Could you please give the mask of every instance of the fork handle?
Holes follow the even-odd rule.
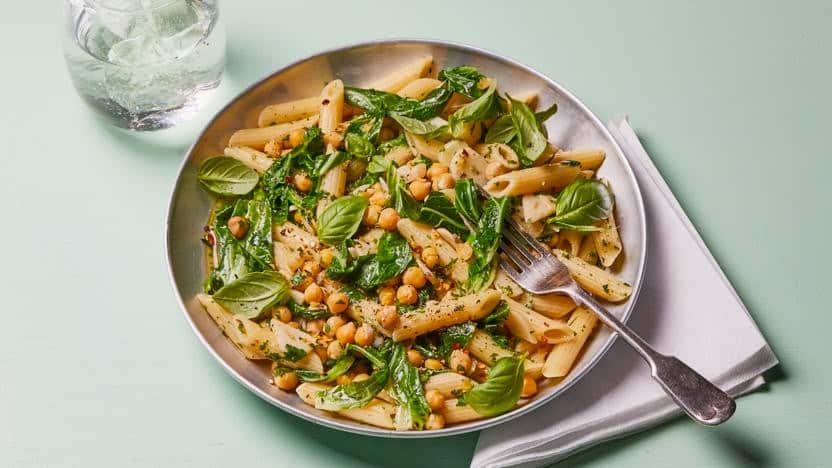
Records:
[[[657,381],[668,395],[694,420],[705,425],[717,425],[728,420],[735,412],[735,400],[711,382],[676,357],[662,354],[656,351],[637,334],[608,311],[590,295],[579,288],[569,291],[573,299],[593,310],[604,323],[620,335],[631,347],[635,349],[650,366],[653,379]]]

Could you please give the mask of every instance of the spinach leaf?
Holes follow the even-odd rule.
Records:
[[[509,315],[509,309],[508,304],[504,301],[500,301],[496,307],[484,318],[478,322],[479,326],[484,330],[492,333],[496,332]]]
[[[420,101],[412,100],[404,100],[395,108],[391,114],[409,117],[421,120],[426,120],[438,116],[444,108],[454,93],[448,86],[442,86],[432,91]]]
[[[385,155],[393,149],[400,146],[408,146],[406,137],[403,133],[395,138],[382,143],[378,147],[378,153],[381,155]]]
[[[517,133],[516,140],[512,141],[512,148],[517,152],[525,166],[529,166],[543,153],[546,148],[548,143],[545,136],[541,131],[534,114],[524,102],[513,99],[509,96],[511,104],[510,113],[513,125]]]
[[[367,168],[367,172],[373,174],[386,174],[387,170],[393,163],[383,155],[374,155],[370,160]]]
[[[375,152],[375,147],[368,137],[356,132],[351,133],[347,133],[345,139],[346,149],[352,154],[365,158],[369,157]]]
[[[292,182],[293,171],[304,170],[313,178],[313,186],[317,186],[319,176],[315,176],[315,167],[320,164],[318,156],[323,153],[323,140],[322,133],[319,127],[312,127],[306,131],[303,143],[294,148],[291,152],[275,161],[261,178],[261,182],[273,211],[273,223],[278,224],[286,221],[291,205],[306,211],[310,210],[316,206],[318,200],[321,196],[321,192],[315,191],[307,195],[302,194],[295,189]]]
[[[446,360],[454,349],[464,349],[469,343],[476,328],[476,324],[470,321],[464,323],[451,326],[444,329],[439,333],[440,344],[438,350],[438,354]],[[454,372],[459,370],[452,369]]]
[[[491,279],[494,269],[494,259],[499,246],[505,216],[510,206],[509,197],[499,198],[491,198],[486,202],[482,217],[478,220],[476,233],[469,237],[468,241],[473,249],[474,254],[473,259],[469,265],[469,276],[466,286],[467,291],[476,292],[485,288]]]
[[[480,121],[493,117],[499,110],[495,95],[496,85],[492,84],[485,93],[473,101],[460,108],[449,117],[448,124],[451,135],[457,138],[461,136],[462,128],[462,123]]]
[[[462,94],[471,99],[476,99],[482,94],[482,90],[478,86],[480,80],[484,77],[476,68],[469,66],[460,66],[448,69],[443,69],[438,75],[438,79],[446,82],[449,88],[456,92]]]
[[[371,89],[367,89],[348,86],[345,89],[345,99],[348,104],[365,109],[369,113],[385,113],[389,110],[395,108],[404,98],[392,93]]]
[[[345,240],[337,249],[332,261],[325,271],[326,277],[341,281],[349,281],[359,271],[363,263],[367,261],[372,256],[365,256],[354,259],[350,256],[348,248],[350,240]]]
[[[332,315],[325,306],[315,307],[315,308],[299,304],[289,299],[287,306],[291,310],[294,317],[299,317],[308,320],[316,320],[330,317]]]
[[[407,361],[405,348],[397,342],[393,347],[388,367],[392,378],[391,395],[400,407],[401,411],[397,412],[396,419],[397,428],[404,429],[423,429],[430,412],[430,408],[425,397],[418,370]]]
[[[275,368],[274,375],[280,375],[286,372],[294,372],[302,382],[330,382],[335,380],[341,375],[347,373],[355,361],[355,356],[346,353],[341,355],[325,375],[312,371],[303,369]]]
[[[599,180],[576,179],[559,193],[556,203],[556,215],[547,221],[561,228],[584,232],[597,231],[601,229],[593,225],[596,221],[608,218],[613,205],[613,196],[607,187]]]
[[[255,320],[261,318],[271,307],[285,303],[288,299],[290,287],[285,277],[280,273],[273,271],[247,273],[235,281],[225,285],[213,295],[213,299],[227,310],[236,315],[245,318]]]
[[[491,126],[486,133],[485,140],[486,143],[500,143],[507,144],[518,135],[511,115],[506,114],[499,117]]]
[[[420,210],[419,221],[430,224],[438,228],[443,227],[450,231],[463,236],[467,235],[469,231],[454,205],[444,193],[437,191],[429,193]]]
[[[386,232],[380,238],[378,244],[378,252],[363,264],[356,280],[356,284],[363,289],[370,289],[377,286],[402,273],[413,260],[412,252],[406,240],[395,232]]]
[[[370,348],[363,348],[349,343],[346,348],[346,352],[357,352],[368,358],[373,366],[374,372],[367,380],[336,386],[318,393],[315,403],[316,408],[331,411],[335,411],[366,406],[388,383],[389,377],[389,371],[384,353]]]
[[[313,178],[319,180],[328,172],[335,167],[347,160],[349,155],[348,153],[340,151],[335,151],[335,152],[328,154],[326,158],[321,158],[317,160],[312,172]]]
[[[366,294],[363,291],[356,287],[351,285],[345,285],[340,288],[340,292],[344,293],[349,297],[351,301],[357,301],[366,298]]]
[[[258,269],[263,270],[271,268],[273,261],[272,214],[266,195],[263,191],[258,189],[250,201],[239,200],[235,205],[233,216],[244,216],[249,222],[249,230],[241,241],[243,247],[250,257],[254,259],[259,265]]]
[[[256,172],[239,161],[230,157],[220,156],[205,160],[200,166],[197,177],[201,184],[212,193],[222,196],[240,196],[248,194],[258,183],[259,177]]]
[[[481,216],[481,209],[476,187],[474,181],[466,178],[458,180],[454,188],[455,194],[454,206],[459,213],[467,219],[469,223],[476,224]]]
[[[336,245],[352,236],[357,231],[361,224],[364,212],[369,203],[366,198],[359,196],[346,196],[337,199],[332,202],[323,210],[318,218],[318,238],[323,242],[330,245]]]
[[[241,242],[231,234],[227,224],[234,211],[234,205],[229,205],[216,212],[211,231],[214,237],[217,266],[212,269],[205,289],[207,293],[212,294],[223,286],[236,280],[250,272],[263,270],[260,263],[250,259]]]
[[[486,381],[476,385],[470,390],[464,393],[464,401],[478,413],[487,417],[495,416],[506,412],[512,409],[519,399],[523,387],[524,367],[525,356],[501,357],[489,371]]]
[[[345,352],[354,352],[359,354],[368,359],[376,370],[384,368],[387,364],[387,355],[386,357],[387,350],[383,349],[378,350],[371,347],[363,347],[350,343],[345,347]]]
[[[350,122],[345,132],[345,139],[352,135],[357,135],[371,143],[378,140],[383,121],[385,116],[384,112],[373,111],[369,111],[364,114],[350,120]]]
[[[386,176],[386,181],[391,199],[391,203],[401,217],[413,219],[418,219],[420,214],[420,206],[412,196],[407,192],[404,180],[396,173],[395,166],[391,164],[388,168]]]

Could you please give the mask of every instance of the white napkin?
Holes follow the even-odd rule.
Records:
[[[621,147],[633,168],[643,194],[648,224],[648,250],[645,282],[629,324],[659,351],[677,356],[734,396],[752,391],[764,383],[761,374],[778,362],[750,315],[648,156],[627,120],[623,117],[609,122],[608,128]],[[579,382],[553,401],[530,414],[481,433],[471,465],[475,468],[514,466],[535,467],[555,462],[585,448],[650,427],[681,413],[650,376],[648,366],[619,339],[597,366]],[[743,411],[741,403],[736,411]]]

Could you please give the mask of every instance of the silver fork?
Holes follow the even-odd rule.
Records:
[[[517,223],[509,217],[506,221],[501,249],[510,262],[501,257],[500,264],[505,273],[526,290],[535,294],[558,293],[566,294],[578,304],[582,304],[595,312],[600,320],[620,335],[651,366],[651,375],[671,398],[693,419],[705,425],[717,425],[729,419],[735,411],[735,403],[732,398],[690,367],[675,357],[659,353],[628,327],[608,311],[588,293],[579,287],[570,275],[565,265],[530,235],[523,231]]]

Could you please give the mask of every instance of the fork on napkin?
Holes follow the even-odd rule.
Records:
[[[765,383],[761,374],[779,362],[752,318],[652,162],[625,117],[609,121],[608,128],[632,166],[644,198],[649,239],[645,282],[628,325],[659,350],[679,357],[734,397],[752,391]],[[654,426],[681,413],[671,399],[651,380],[649,371],[640,361],[639,356],[619,340],[591,372],[562,395],[534,412],[481,433],[471,464],[472,468],[492,468],[510,466],[535,467],[553,463],[583,449]],[[707,326],[718,322],[718,327]]]

